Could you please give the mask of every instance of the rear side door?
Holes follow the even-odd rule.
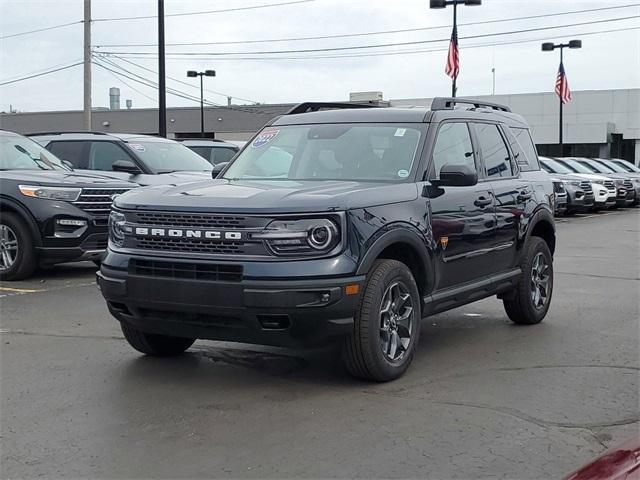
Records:
[[[496,273],[505,271],[514,267],[516,260],[516,250],[517,240],[522,223],[526,203],[532,199],[533,192],[529,183],[520,179],[518,166],[509,149],[506,134],[498,124],[474,122],[473,128],[483,162],[486,181],[490,184],[495,196],[496,228],[494,239],[488,257],[491,262]]]
[[[430,213],[434,239],[436,243],[436,289],[440,290],[484,278],[489,273],[493,272],[493,268],[486,254],[494,242],[495,232],[495,205],[490,182],[481,182],[473,186],[455,186],[435,187],[427,185]],[[434,140],[429,165],[428,180],[438,180],[441,168],[445,165],[463,164],[477,171],[481,179],[483,174],[477,150],[474,146],[468,124],[463,121],[447,121],[440,124]]]

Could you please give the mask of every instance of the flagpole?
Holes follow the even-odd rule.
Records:
[[[559,137],[560,157],[564,156],[563,147],[563,100],[561,96],[559,96]],[[562,44],[560,47],[560,66],[564,65],[563,64],[563,50],[564,46]]]
[[[456,33],[456,37],[457,37],[457,2],[453,1],[453,28]],[[452,79],[452,98],[455,98],[457,89],[456,85],[457,75],[454,75]],[[459,43],[457,46],[459,52]],[[458,42],[458,39],[456,38],[456,42]]]

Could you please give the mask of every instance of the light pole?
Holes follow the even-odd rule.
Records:
[[[430,9],[437,9],[446,8],[447,5],[453,5],[453,32],[451,42],[456,44],[450,46],[449,52],[451,53],[452,48],[455,48],[455,72],[452,76],[452,97],[455,98],[457,89],[456,84],[457,76],[459,67],[458,52],[457,19],[457,5],[462,4],[469,6],[476,6],[481,5],[482,0],[430,0]],[[448,61],[448,64],[451,60],[451,57]]]
[[[582,41],[574,39],[565,44],[555,44],[552,42],[544,42],[541,47],[542,51],[552,51],[556,49],[560,49],[560,60],[559,75],[565,76],[563,61],[563,49],[566,47],[573,49],[578,49],[582,47]],[[559,96],[559,140],[560,156],[564,156],[563,147],[563,105],[565,102],[562,95],[559,91],[558,81],[566,82],[566,78],[557,78],[556,83],[556,91]]]
[[[201,124],[201,134],[204,138],[205,129],[204,122],[204,109],[203,86],[203,76],[211,77],[215,77],[216,73],[214,70],[206,70],[203,72],[199,72],[191,70],[187,72],[187,77],[194,78],[200,76],[200,102]]]

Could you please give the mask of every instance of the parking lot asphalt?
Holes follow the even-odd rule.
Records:
[[[63,477],[114,478],[278,477],[451,478],[559,478],[618,443],[637,434],[639,426],[640,209],[559,219],[553,301],[547,318],[540,326],[515,326],[509,322],[498,300],[489,299],[423,320],[419,352],[405,377],[383,385],[352,380],[341,366],[336,348],[303,353],[255,346],[198,341],[185,357],[170,359],[145,358],[133,350],[123,341],[117,322],[111,318],[95,285],[93,264],[64,265],[38,274],[30,281],[0,283],[1,465],[3,478]]]

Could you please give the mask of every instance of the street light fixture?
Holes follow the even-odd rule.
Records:
[[[563,66],[563,48],[577,49],[582,48],[582,40],[574,39],[565,44],[555,44],[552,42],[544,42],[541,46],[541,50],[546,52],[558,49],[560,50],[560,65]],[[559,98],[559,140],[560,156],[563,156],[564,152],[563,143],[563,102],[562,98]]]
[[[478,6],[482,4],[482,0],[430,0],[430,9],[442,9],[449,5],[453,5],[453,29],[457,34],[457,5]],[[452,80],[452,97],[456,98],[456,92],[457,88],[456,85],[457,75]],[[455,48],[458,48],[457,44]],[[457,37],[456,40],[457,43]]]
[[[188,70],[187,73],[187,77],[191,78],[200,77],[200,100],[201,122],[201,134],[203,138],[205,132],[204,121],[204,109],[203,86],[203,76],[212,77],[216,76],[215,70],[205,70],[204,72],[200,72],[193,70]]]

